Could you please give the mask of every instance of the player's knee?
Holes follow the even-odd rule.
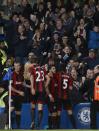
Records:
[[[38,104],[38,111],[42,111],[43,109],[43,105],[42,104]]]
[[[10,110],[10,112],[13,112],[15,108],[13,107],[11,107]]]
[[[35,108],[35,104],[31,103],[31,109],[34,110]]]
[[[61,115],[61,111],[58,111],[57,114],[59,117]]]
[[[71,115],[72,115],[72,110],[67,110],[68,114]]]
[[[21,111],[15,111],[16,116],[17,115],[21,115]]]
[[[55,112],[51,114],[53,115],[51,116],[56,117],[57,116],[57,112]]]

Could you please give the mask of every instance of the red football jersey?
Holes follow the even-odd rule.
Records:
[[[53,77],[50,77],[51,81],[50,79],[49,90],[50,92],[53,97],[56,98],[57,96],[57,87],[56,74],[53,74]]]
[[[34,85],[33,85],[35,90],[39,92],[43,92],[44,90],[44,83],[46,72],[45,68],[44,67],[36,66],[38,67],[33,67],[32,69],[32,73],[34,81]]]
[[[59,98],[64,99],[66,99],[64,100],[68,99],[68,92],[71,87],[73,82],[72,81],[71,77],[65,73],[63,72],[59,72],[61,73],[57,73],[57,78],[58,86],[57,90],[58,89],[57,91],[58,95]]]
[[[24,89],[23,84],[24,80],[23,73],[21,71],[18,75],[16,72],[13,72],[12,77],[12,88],[13,86],[16,90],[23,91]],[[18,94],[12,91],[11,90],[11,95],[14,96],[14,95],[18,95]],[[18,82],[21,82],[19,85]]]

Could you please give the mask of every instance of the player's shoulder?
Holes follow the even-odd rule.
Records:
[[[70,78],[70,75],[65,72],[62,72],[62,77]]]

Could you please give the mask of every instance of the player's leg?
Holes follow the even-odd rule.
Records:
[[[10,110],[11,114],[11,118],[9,119],[11,119],[11,123],[9,124],[11,124],[10,127],[12,130],[13,128],[13,127],[15,120],[15,107],[14,106],[10,108],[12,109]]]
[[[91,129],[96,129],[96,115],[97,111],[96,113],[97,108],[97,104],[96,106],[95,102],[93,102],[91,103],[90,112],[90,117],[91,121],[90,126]]]
[[[57,114],[57,129],[60,129],[60,123],[61,111],[58,111]]]
[[[60,99],[58,99],[57,104],[57,129],[60,129],[60,120],[62,108],[62,100]]]
[[[13,127],[15,120],[15,107],[13,99],[13,97],[11,97],[11,107],[9,109],[11,116],[9,114],[10,119],[9,117],[9,121],[12,121],[8,123],[12,125],[9,125],[9,128],[10,126],[9,130],[10,128],[13,129]]]
[[[31,103],[31,119],[32,121],[30,127],[32,129],[36,128],[35,127],[35,104],[33,103]]]
[[[57,129],[57,112],[53,112],[55,113],[52,113],[52,129]]]
[[[48,117],[48,129],[52,129],[52,113],[49,112]]]
[[[20,124],[21,116],[21,111],[17,111],[19,110],[15,111],[16,118],[16,122],[17,128],[18,130],[20,128]]]
[[[49,98],[48,97],[48,102],[47,102],[49,113],[48,119],[49,129],[57,129],[57,102],[51,102]]]
[[[71,122],[74,129],[76,129],[76,125],[74,116],[72,110],[67,110],[67,112],[69,116]]]
[[[13,105],[12,105],[14,109],[15,113],[15,115],[12,114],[14,114],[13,110],[11,114],[11,120],[13,126],[14,122],[13,122],[15,118],[16,124],[17,127],[15,128],[19,128],[20,126],[20,110],[19,112],[20,108],[20,102],[18,102],[18,98],[19,100],[18,96],[13,96],[12,101],[13,101]]]
[[[52,101],[51,106],[52,118],[52,129],[57,129],[57,101],[53,102]]]
[[[35,113],[36,101],[37,97],[36,99],[36,95],[34,95],[34,96],[30,94],[31,96],[30,95],[31,107],[31,119],[32,121],[30,127],[32,129],[36,128],[35,127]]]
[[[38,104],[38,127],[39,129],[42,121],[43,115],[43,104],[39,103]]]
[[[43,106],[45,102],[45,94],[42,92],[38,92],[37,94],[37,98],[38,112],[38,124],[37,125],[39,129],[42,121],[43,115]]]
[[[21,120],[21,109],[23,101],[23,97],[19,96],[16,96],[14,100],[15,100],[15,105],[14,103],[15,107],[15,112],[16,118],[15,116],[16,120],[16,124],[18,129],[20,128]]]
[[[48,129],[52,129],[52,105],[48,97],[47,100],[47,104],[49,113],[48,114]]]
[[[65,100],[64,102],[65,108],[66,109],[71,122],[74,129],[76,129],[76,124],[75,120],[72,109],[71,104],[69,100]]]

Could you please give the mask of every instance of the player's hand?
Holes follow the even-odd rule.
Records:
[[[49,97],[51,102],[54,102],[54,99],[52,95],[50,93]]]
[[[20,96],[24,96],[24,92],[22,91],[20,91],[19,94]]]
[[[51,102],[54,102],[54,98],[52,96],[50,99]]]
[[[33,88],[31,91],[32,96],[33,95],[35,95],[35,90]]]

